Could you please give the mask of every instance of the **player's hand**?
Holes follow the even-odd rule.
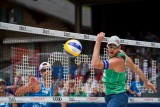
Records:
[[[105,33],[101,32],[98,34],[97,35],[96,42],[97,42],[101,43],[103,40],[105,36]]]
[[[38,81],[36,77],[30,77],[29,82],[29,84],[36,84]]]
[[[146,84],[145,85],[148,91],[149,89],[150,87],[156,94],[157,92],[157,91],[154,86],[153,84],[148,81],[144,83]]]

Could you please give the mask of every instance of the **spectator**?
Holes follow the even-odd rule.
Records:
[[[83,62],[82,64],[82,68],[81,73],[83,75],[87,74],[85,73],[90,70],[89,67],[89,66],[87,62]]]
[[[88,98],[89,96],[90,98],[92,91],[91,86],[92,82],[91,78],[89,78],[85,84],[85,90]]]
[[[93,77],[92,79],[92,83],[91,88],[96,88],[98,85],[98,80],[97,79]]]
[[[102,69],[95,69],[96,75],[96,80],[99,81],[102,77]]]
[[[70,80],[69,83],[69,87],[68,92],[70,97],[74,96],[75,92],[76,92],[74,84],[74,81]]]
[[[144,73],[143,60],[145,59],[141,58],[140,57],[139,66],[139,67],[142,71]]]
[[[97,88],[93,88],[93,90],[91,96],[92,97],[99,97],[98,93]]]
[[[126,90],[127,95],[129,96],[130,91],[129,93],[130,86],[126,84],[126,87],[124,87]]]
[[[146,37],[145,35],[145,40],[149,42],[155,42],[156,37],[157,36],[153,34],[149,31],[148,30]]]
[[[157,61],[157,65],[158,73],[160,72],[160,57],[159,57],[155,60]]]
[[[22,77],[20,73],[18,72],[16,72],[16,76],[14,77],[14,81],[13,85],[5,87],[7,88],[5,89],[8,89],[12,91],[11,93],[14,95],[15,95],[15,93],[18,87],[21,87],[23,85],[22,81]]]
[[[10,97],[8,96],[13,97],[15,95],[12,94],[7,93],[9,92],[5,92],[6,84],[5,80],[4,80],[0,78],[0,97],[4,97],[5,96]],[[17,104],[15,103],[0,103],[0,107],[17,107]]]
[[[139,33],[138,40],[140,41],[144,41],[145,40],[144,37],[143,31],[142,29]]]
[[[127,32],[127,35],[126,39],[133,40],[135,39],[133,35],[132,37],[132,34],[129,32]]]
[[[86,72],[90,70],[89,67],[87,60],[86,62],[82,62],[78,67],[78,69],[76,69],[75,74],[76,75],[78,75],[78,71],[80,70],[82,75],[86,75]],[[84,60],[86,60],[85,58]]]
[[[65,90],[68,90],[70,86],[69,86],[71,81],[75,82],[73,81],[75,80],[71,77],[73,77],[71,73],[68,75],[68,77],[69,75],[68,80],[64,81],[64,86]]]
[[[62,79],[59,83],[58,89],[58,93],[61,94],[62,97],[64,94],[64,87]]]
[[[68,91],[65,91],[64,94],[65,97],[69,96],[69,95]]]
[[[56,77],[52,75],[52,83],[53,87],[57,86],[57,84]]]
[[[53,93],[53,96],[62,96],[60,95],[62,94],[58,93],[58,89],[55,89]]]
[[[81,74],[81,72],[82,66],[79,66],[78,69],[77,73],[78,72],[77,76],[76,74],[74,79],[77,86],[78,82],[80,82],[80,78],[82,78],[82,82],[84,83],[86,79],[85,80],[85,76]]]
[[[140,82],[140,79],[138,75],[137,74],[135,81],[132,81],[130,85],[129,93],[129,97],[141,97],[142,95],[142,90],[143,82]]]
[[[137,55],[135,56],[139,56],[144,55],[145,51],[145,48],[140,46],[138,47],[136,47],[136,51]]]
[[[91,70],[89,69],[88,69],[85,75],[86,80],[88,80],[88,78],[89,78],[91,74]]]
[[[152,76],[152,62],[153,58],[150,58],[149,61],[148,73],[148,77],[151,78]]]
[[[75,95],[74,93],[74,97],[87,97],[86,93],[85,93],[81,90],[77,89]]]
[[[98,97],[104,97],[105,95],[104,91],[105,93],[105,87],[101,78],[98,82],[98,88],[97,86],[98,92]]]

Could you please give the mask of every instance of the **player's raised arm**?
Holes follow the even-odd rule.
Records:
[[[145,76],[140,68],[133,63],[132,59],[128,56],[127,56],[124,51],[120,50],[122,52],[126,55],[126,62],[126,66],[136,73],[143,81],[144,82],[147,89],[148,91],[150,87],[154,92],[158,92],[157,91],[153,85],[154,84],[151,84]]]
[[[92,61],[92,67],[94,68],[103,69],[104,66],[102,61],[100,61],[100,46],[103,39],[104,39],[105,33],[102,32],[98,34],[96,40],[96,41],[93,52]]]
[[[16,96],[20,96],[28,92],[34,92],[35,90],[35,88],[34,87],[39,83],[38,80],[37,81],[35,77],[31,77],[29,80],[29,83],[17,89],[15,94]]]
[[[101,69],[105,69],[103,68],[107,69],[111,69],[115,71],[116,72],[123,72],[125,70],[125,66],[124,63],[121,62],[124,62],[123,58],[119,57],[112,58],[108,60],[101,61],[100,58],[100,47],[101,43],[105,36],[105,33],[102,32],[98,34],[96,40],[96,42],[94,48],[92,59],[92,67],[94,68]],[[116,50],[118,51],[116,52],[120,52],[118,50],[122,47],[118,46],[117,46]],[[111,53],[113,53],[113,51],[111,48],[111,52],[109,51]],[[123,69],[119,69],[119,67],[121,68]]]

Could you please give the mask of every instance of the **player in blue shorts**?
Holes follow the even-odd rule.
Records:
[[[29,83],[17,89],[16,94],[18,96],[20,96],[24,94],[28,93],[29,96],[53,96],[53,88],[52,81],[50,80],[51,78],[49,77],[52,77],[52,71],[51,66],[48,62],[44,62],[40,64],[39,68],[41,76],[38,80],[36,77],[30,77],[29,82]],[[25,107],[48,107],[49,105],[49,103],[26,103],[22,106]]]
[[[105,86],[105,99],[107,106],[108,107],[127,107],[128,100],[128,96],[126,93],[125,86],[126,88],[125,79],[125,68],[126,66],[137,74],[143,81],[147,89],[149,90],[150,87],[156,94],[157,91],[152,83],[150,83],[143,73],[133,62],[130,57],[126,55],[124,51],[121,50],[120,39],[118,36],[113,36],[110,38],[109,38],[107,46],[106,46],[108,50],[108,59],[101,61],[100,56],[100,49],[101,43],[103,40],[105,36],[105,33],[102,32],[97,35],[92,58],[92,67],[95,68],[99,69],[103,69],[103,75],[102,80]]]

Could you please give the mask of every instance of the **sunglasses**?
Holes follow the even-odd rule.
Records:
[[[109,44],[108,47],[111,48],[118,49],[120,47],[118,46]]]
[[[0,83],[0,86],[5,86],[5,83]]]
[[[51,69],[49,68],[45,69],[41,69],[42,72],[49,71],[51,71]]]

